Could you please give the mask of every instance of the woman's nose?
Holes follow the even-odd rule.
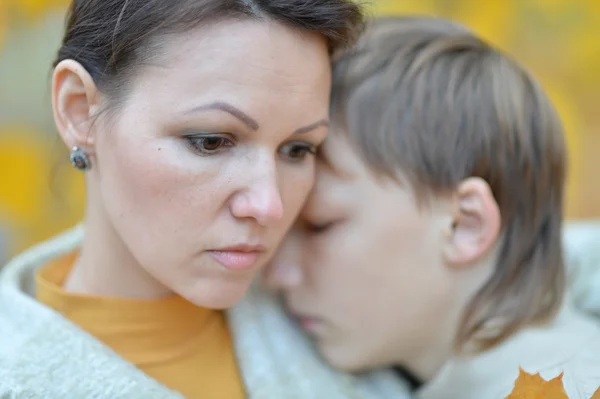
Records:
[[[282,198],[280,191],[275,161],[264,161],[254,167],[255,171],[247,170],[248,182],[244,188],[233,197],[230,203],[230,208],[233,215],[238,218],[250,218],[254,219],[262,226],[268,226],[281,220],[284,215],[284,210]]]

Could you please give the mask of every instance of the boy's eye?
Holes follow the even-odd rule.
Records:
[[[306,222],[305,225],[305,229],[310,233],[314,234],[318,234],[323,233],[330,229],[336,223],[333,221],[327,221],[329,222],[320,223],[316,223]]]

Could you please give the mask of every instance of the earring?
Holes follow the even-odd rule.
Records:
[[[91,169],[91,164],[88,153],[76,146],[74,146],[70,154],[70,160],[72,164],[76,169],[84,171]]]

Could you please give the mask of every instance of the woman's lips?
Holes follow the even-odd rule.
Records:
[[[210,256],[224,267],[231,270],[246,270],[251,268],[256,264],[259,257],[264,251],[263,247],[256,246],[252,247],[248,246],[240,246],[234,247],[207,251]]]

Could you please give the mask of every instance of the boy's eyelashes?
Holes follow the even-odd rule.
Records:
[[[309,221],[305,221],[303,227],[308,233],[315,234],[323,233],[331,229],[337,222],[336,220],[327,220],[329,221],[315,222]]]

